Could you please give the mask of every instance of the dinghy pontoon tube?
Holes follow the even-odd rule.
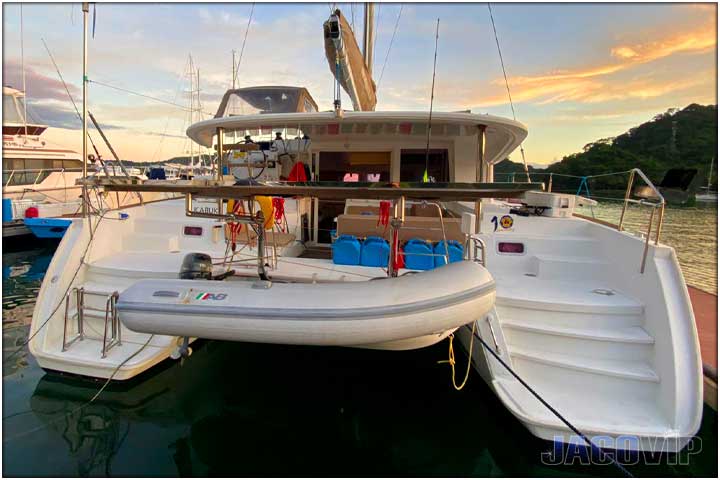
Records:
[[[461,326],[482,318],[494,307],[495,287],[493,278],[483,266],[473,261],[464,261],[450,264],[431,271],[394,278],[384,277],[365,282],[311,283],[281,283],[259,280],[211,281],[201,280],[148,279],[138,281],[121,293],[117,306],[121,320],[126,327],[137,332],[249,342],[327,346],[349,346],[373,348],[412,349],[436,343]]]

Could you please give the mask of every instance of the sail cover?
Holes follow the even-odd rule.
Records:
[[[350,97],[355,110],[374,111],[377,101],[376,94],[376,86],[367,67],[352,30],[346,19],[338,8],[323,25],[326,57],[329,63],[330,70]]]

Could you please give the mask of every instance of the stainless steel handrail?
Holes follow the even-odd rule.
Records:
[[[65,307],[63,331],[62,352],[66,352],[67,348],[78,340],[84,340],[84,318],[82,314],[84,298],[84,295],[82,287],[78,288],[76,286],[72,291],[67,293],[65,300]],[[73,292],[76,296],[77,314],[77,328],[78,332],[72,340],[67,341],[67,327],[70,301],[70,297]]]
[[[638,168],[632,168],[630,172],[622,210],[619,222],[617,226],[618,231],[623,231],[623,225],[628,206],[631,202],[640,205],[646,205],[652,207],[646,235],[640,270],[640,274],[644,274],[650,240],[652,236],[653,225],[655,218],[655,211],[659,209],[659,213],[656,227],[654,244],[658,246],[660,238],[664,216],[664,211],[666,203],[664,197],[656,187],[642,171]],[[635,177],[635,174],[639,176],[652,191],[654,195],[658,200],[654,202],[644,199],[637,200],[630,198]]]
[[[119,317],[117,311],[116,303],[119,296],[119,292],[115,291],[107,298],[105,312],[104,330],[102,352],[102,358],[106,358],[108,350],[117,345],[122,345],[121,340],[121,327],[119,323]],[[108,320],[110,320],[110,338],[108,343]]]
[[[478,262],[478,250],[481,250],[480,264],[486,267],[486,253],[487,249],[486,244],[483,239],[482,239],[476,235],[467,235],[465,251],[465,258],[470,261],[470,242],[473,241],[473,256],[472,260]]]

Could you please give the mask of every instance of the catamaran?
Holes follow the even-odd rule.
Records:
[[[577,214],[576,207],[594,203],[579,196],[556,193],[541,183],[494,183],[494,165],[508,157],[527,136],[527,127],[516,121],[484,114],[441,112],[420,112],[356,111],[317,112],[313,102],[298,102],[308,91],[290,87],[254,87],[227,91],[215,118],[195,123],[186,132],[195,143],[218,150],[216,177],[192,182],[110,182],[100,176],[81,180],[87,190],[177,193],[185,197],[74,219],[49,266],[38,297],[30,333],[30,350],[42,368],[95,377],[122,380],[132,378],[170,357],[189,356],[194,338],[403,350],[428,346],[456,334],[469,353],[473,366],[512,413],[537,437],[577,443],[577,430],[607,447],[630,450],[675,451],[682,449],[699,429],[702,412],[702,372],[697,332],[687,288],[673,248],[661,243],[664,197],[638,168],[630,172],[622,217],[616,226]],[[648,229],[640,235],[623,230],[623,216],[631,205],[648,210]],[[231,113],[226,107],[247,98],[287,99],[244,114]],[[635,182],[645,184],[651,193],[640,199],[633,195]]]

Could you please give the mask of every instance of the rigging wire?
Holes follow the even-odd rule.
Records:
[[[236,82],[239,71],[240,64],[242,60],[248,36],[249,30],[253,16],[255,4],[253,1],[251,8],[245,32],[243,41],[240,52],[239,58],[236,66],[235,67],[235,76],[233,81]]]
[[[355,31],[355,15],[354,2],[352,3],[350,3],[351,13],[351,28],[353,32],[354,35]]]
[[[173,106],[181,109],[185,111],[189,111],[189,109],[185,106],[172,102],[155,97],[144,94],[102,82],[96,80],[88,79],[88,82],[103,86],[109,88],[124,92],[130,94],[149,99],[165,104]],[[201,113],[208,115],[213,115],[212,113],[206,112]]]
[[[513,118],[516,122],[516,115],[508,81],[506,70],[500,46],[497,32],[492,11],[491,4],[487,3],[495,40],[499,56],[505,83]],[[520,150],[524,168],[528,183],[532,182],[531,181],[523,147],[521,142],[520,146]]]
[[[162,150],[162,146],[167,135],[167,132],[171,115],[167,115],[165,126],[157,147],[153,154],[152,161],[154,162],[156,158],[160,154]],[[172,103],[175,103],[179,94],[183,75],[185,68],[183,68],[183,71],[179,74],[174,98]]]
[[[74,108],[79,119],[82,121],[82,117],[65,81],[57,64],[51,52],[44,39],[41,36],[41,40],[54,66],[59,77],[70,100]],[[87,134],[90,141],[95,152],[99,155],[99,152],[90,134],[90,131],[88,130]]]
[[[382,80],[385,69],[389,56],[396,34],[403,9],[404,5],[401,3],[399,12],[396,21],[391,39],[389,44],[378,81],[376,90],[379,90]]]
[[[439,33],[439,26],[440,20],[438,17],[436,26],[435,47],[431,93],[429,116],[428,120],[427,135],[425,170],[423,176],[423,184],[429,181],[428,171],[429,169],[429,153],[431,129],[432,115],[433,109],[435,78],[436,74],[437,52]]]

